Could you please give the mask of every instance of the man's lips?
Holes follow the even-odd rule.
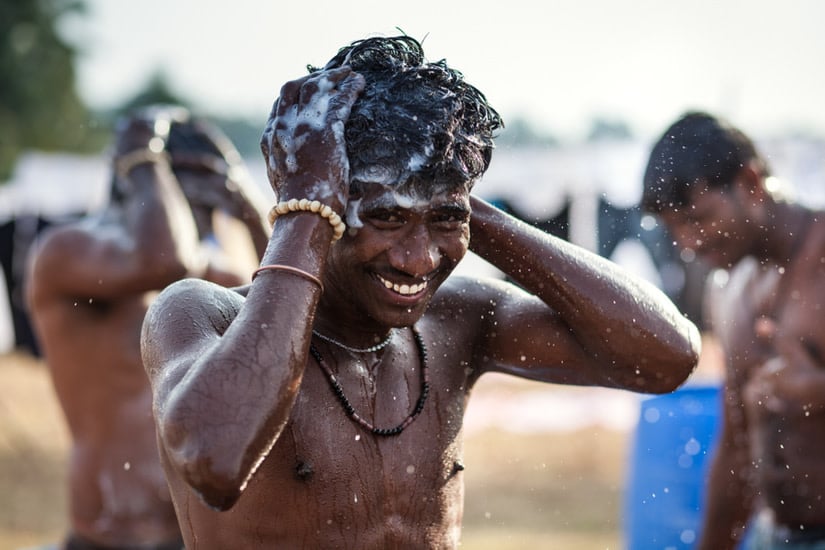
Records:
[[[405,296],[412,296],[421,293],[427,288],[428,284],[427,280],[414,284],[403,284],[395,283],[385,278],[380,275],[376,274],[376,276],[380,283],[384,285],[388,289],[398,294]]]

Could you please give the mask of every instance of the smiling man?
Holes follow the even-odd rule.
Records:
[[[483,373],[502,372],[547,382],[606,386],[644,392],[669,392],[685,380],[697,362],[699,338],[696,330],[657,289],[624,273],[612,263],[526,225],[469,194],[487,168],[500,119],[479,91],[443,62],[426,63],[419,43],[408,37],[365,39],[344,48],[325,66],[283,86],[261,140],[270,180],[281,202],[272,209],[273,235],[252,284],[232,292],[196,279],[169,286],[147,314],[142,337],[144,363],[152,381],[161,452],[187,548],[456,548],[459,543],[463,501],[462,422],[470,391]],[[510,275],[521,287],[499,281],[447,277],[470,248]]]

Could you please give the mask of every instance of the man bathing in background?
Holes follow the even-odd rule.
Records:
[[[140,329],[148,305],[162,288],[183,277],[200,277],[228,286],[248,282],[250,266],[256,266],[270,236],[264,211],[235,148],[218,129],[174,106],[143,109],[122,121],[117,130],[110,203],[104,210],[78,222],[50,229],[38,243],[28,275],[28,303],[35,327],[73,441],[69,461],[69,523],[71,531],[65,543],[65,549],[181,549],[182,540],[159,459],[151,407],[151,390],[140,358]],[[256,252],[247,263],[237,258],[238,244],[220,254],[212,223],[219,214],[237,219],[243,237],[237,242]]]
[[[742,538],[749,518],[754,520],[746,549],[825,549],[825,474],[822,439],[825,427],[825,340],[821,324],[825,318],[825,214],[785,200],[769,175],[768,164],[747,136],[728,122],[706,113],[694,112],[686,114],[668,128],[653,148],[644,179],[643,206],[663,219],[680,247],[691,249],[713,266],[729,271],[726,283],[710,288],[709,325],[723,348],[726,365],[721,434],[711,466],[699,549],[707,550],[733,549]]]

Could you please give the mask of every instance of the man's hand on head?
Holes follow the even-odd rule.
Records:
[[[364,86],[364,78],[347,67],[318,71],[300,79],[289,82],[282,87],[280,95],[274,105],[262,139],[262,147],[271,183],[280,200],[301,199],[318,200],[341,212],[347,202],[349,179],[349,166],[344,135],[344,127],[352,106]]]
[[[122,118],[117,122],[115,130],[116,137],[115,154],[119,155],[140,149],[148,149],[156,153],[164,151],[172,122],[186,120],[189,115],[184,107],[156,105],[139,109]]]

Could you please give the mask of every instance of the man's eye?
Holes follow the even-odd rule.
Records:
[[[368,220],[374,225],[380,228],[401,226],[404,222],[404,219],[396,213],[391,211],[381,211],[372,213],[367,216]]]
[[[455,213],[446,213],[435,217],[434,221],[439,227],[450,230],[459,228],[468,221],[468,216]]]

